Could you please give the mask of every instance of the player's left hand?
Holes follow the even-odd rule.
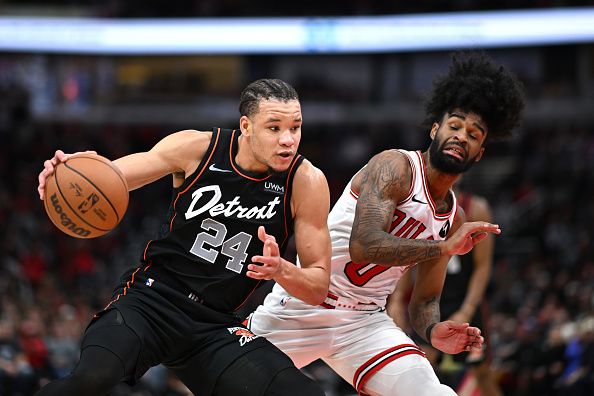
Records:
[[[466,351],[477,350],[481,350],[484,341],[479,328],[471,326],[467,323],[459,323],[448,320],[436,324],[431,331],[431,345],[442,352],[450,354],[455,354]]]
[[[267,234],[264,227],[260,226],[258,230],[258,238],[264,243],[263,254],[262,256],[252,256],[252,262],[254,263],[248,265],[248,270],[245,274],[251,278],[261,280],[270,280],[279,275],[282,271],[284,261],[280,255],[280,250],[274,236]]]

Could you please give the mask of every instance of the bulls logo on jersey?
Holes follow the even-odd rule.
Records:
[[[443,238],[445,238],[447,235],[450,229],[450,223],[448,219],[443,225],[439,232],[439,236]]]

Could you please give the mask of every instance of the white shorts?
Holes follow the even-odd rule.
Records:
[[[455,395],[453,391],[440,383],[424,353],[394,322],[384,311],[379,309],[374,312],[324,308],[320,306],[310,306],[297,299],[276,291],[268,295],[264,303],[248,318],[248,328],[256,334],[264,336],[290,357],[296,366],[300,368],[318,359],[322,359],[338,374],[351,384],[360,393],[370,395],[412,395],[416,396]]]

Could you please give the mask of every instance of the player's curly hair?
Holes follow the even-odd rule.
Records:
[[[240,99],[239,109],[241,116],[251,116],[258,111],[259,103],[262,100],[268,100],[273,99],[285,102],[292,100],[299,100],[296,90],[289,84],[279,79],[260,79],[251,83],[245,88],[241,94]]]
[[[495,66],[485,53],[476,51],[454,53],[452,60],[448,74],[436,78],[433,83],[433,88],[425,104],[426,118],[423,125],[430,127],[434,122],[441,122],[443,115],[455,109],[478,114],[485,122],[488,129],[487,141],[499,140],[509,137],[513,129],[518,126],[524,106],[524,89],[517,77],[501,66]]]

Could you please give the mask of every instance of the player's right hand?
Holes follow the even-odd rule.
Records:
[[[444,241],[445,250],[445,254],[450,256],[457,255],[463,255],[469,252],[477,244],[486,238],[489,233],[494,234],[500,234],[501,231],[498,225],[482,221],[477,222],[466,222],[450,236]]]
[[[283,269],[287,264],[280,255],[280,250],[274,236],[266,233],[264,227],[260,226],[258,230],[258,238],[264,243],[262,256],[252,256],[252,264],[248,264],[248,270],[245,275],[253,279],[264,280],[272,280],[276,277],[282,275]]]
[[[91,151],[79,152],[72,154],[66,154],[61,150],[56,150],[54,157],[44,162],[44,169],[40,173],[38,177],[39,184],[38,185],[38,191],[40,200],[43,200],[45,189],[46,179],[53,174],[55,168],[58,164],[62,162],[66,162],[71,157],[78,154],[87,153],[96,154],[96,151]]]

